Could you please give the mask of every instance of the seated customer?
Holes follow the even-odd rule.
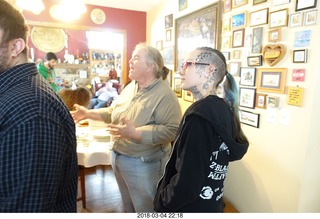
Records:
[[[75,110],[73,106],[75,105],[73,104],[78,104],[80,105],[88,108],[90,104],[91,97],[91,93],[90,90],[85,87],[79,87],[75,89],[62,89],[58,91],[59,96],[60,96],[66,105],[69,110],[70,111]]]
[[[91,104],[90,108],[92,109],[96,109],[105,107],[110,106],[111,102],[118,97],[118,93],[116,89],[111,85],[113,85],[112,82],[108,81],[102,86],[100,88],[95,94],[96,95],[95,97],[91,99]]]

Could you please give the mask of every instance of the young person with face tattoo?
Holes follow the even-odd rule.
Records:
[[[239,111],[238,106],[238,91],[236,83],[232,75],[227,72],[225,59],[220,51],[207,47],[202,47],[194,50],[187,55],[186,60],[181,67],[180,72],[182,89],[191,91],[196,101],[187,110],[182,118],[174,145],[172,154],[166,166],[164,175],[159,182],[157,188],[157,192],[154,201],[155,210],[159,212],[223,212],[224,205],[223,201],[224,181],[226,178],[229,162],[241,159],[247,151],[249,144],[247,139],[241,128],[238,115]],[[219,89],[222,95],[218,94]]]

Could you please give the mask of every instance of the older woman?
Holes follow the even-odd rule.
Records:
[[[177,97],[170,87],[166,79],[169,70],[164,65],[163,59],[158,50],[143,43],[136,45],[131,58],[129,62],[130,66],[129,76],[132,80],[124,89],[118,98],[114,101],[110,107],[98,109],[88,110],[83,107],[76,105],[76,111],[72,113],[73,117],[76,122],[87,118],[91,119],[102,120],[108,123],[109,130],[113,137],[113,145],[111,157],[112,165],[121,194],[124,205],[125,212],[153,212],[153,200],[156,189],[156,185],[163,173],[164,166],[168,159],[171,149],[171,144],[176,134],[181,117],[181,112]]]

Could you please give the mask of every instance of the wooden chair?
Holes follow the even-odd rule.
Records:
[[[82,206],[85,210],[86,206],[86,197],[85,180],[85,168],[82,166],[77,166],[79,167],[78,172],[78,178],[80,183],[81,195],[81,196],[77,198],[77,201],[82,201]]]

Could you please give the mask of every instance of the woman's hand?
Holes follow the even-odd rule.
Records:
[[[111,135],[115,138],[136,139],[134,140],[140,141],[141,139],[141,132],[137,130],[136,129],[136,128],[132,122],[126,119],[122,119],[122,124],[117,125],[113,124],[107,124],[108,129],[107,129]]]
[[[88,109],[86,107],[78,105],[79,104],[74,104],[74,106],[75,110],[70,112],[72,113],[71,114],[76,124],[77,123],[80,121],[88,118]]]

